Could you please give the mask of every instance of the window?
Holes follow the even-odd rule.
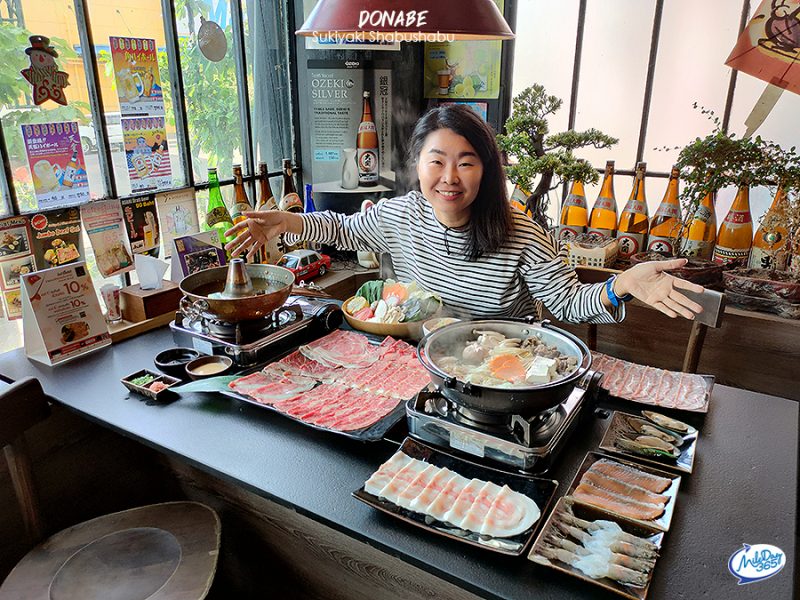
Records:
[[[743,7],[747,7],[751,16],[758,2],[721,0],[694,2],[687,0],[567,0],[555,3],[520,0],[518,6],[513,83],[514,94],[534,83],[542,83],[549,92],[565,100],[561,112],[550,122],[553,132],[565,129],[571,101],[571,81],[578,80],[574,128],[596,127],[621,140],[611,150],[587,150],[581,154],[600,170],[608,159],[616,160],[616,169],[630,171],[638,159],[648,162],[648,204],[652,214],[663,196],[671,164],[678,156],[673,149],[709,132],[714,125],[691,106],[694,102],[714,110],[721,118],[730,110],[729,130],[741,135],[744,131],[744,121],[767,84],[743,73],[736,76],[733,96],[727,97],[732,70],[723,63],[737,40]],[[799,96],[786,92],[757,133],[788,147],[795,145],[800,131],[796,116],[800,106]],[[756,220],[767,210],[772,197],[768,189],[751,190],[751,209]],[[729,208],[736,190],[722,190],[718,196],[717,217],[721,221]],[[631,189],[630,178],[615,177],[617,201],[623,204]],[[573,69],[577,44],[575,33],[582,18],[584,26],[579,70]],[[649,56],[653,39],[657,45],[650,91],[647,85]],[[591,207],[600,186],[587,186],[586,193]],[[559,204],[551,201],[550,217],[557,221]],[[642,136],[642,118],[647,123]]]
[[[0,77],[0,115],[2,119],[3,149],[10,168],[10,178],[0,169],[0,217],[38,210],[20,126],[58,121],[77,121],[91,199],[125,198],[153,192],[133,184],[132,138],[130,106],[159,84],[163,98],[163,135],[142,143],[159,156],[158,166],[169,163],[169,177],[158,190],[195,186],[200,223],[204,222],[207,199],[207,167],[218,167],[224,197],[230,204],[232,196],[231,165],[242,162],[252,202],[257,202],[253,180],[259,159],[266,161],[272,177],[280,177],[280,159],[294,156],[289,71],[289,21],[285,0],[258,2],[254,0],[85,0],[76,7],[73,0],[0,0],[0,57],[6,77]],[[59,55],[56,61],[60,69],[69,73],[66,107],[49,101],[38,107],[32,102],[30,85],[18,73],[29,64],[25,51],[33,34],[49,36]],[[121,76],[113,60],[113,38],[153,40],[159,82],[129,73]],[[218,27],[225,44],[219,60],[209,60],[199,49],[198,38]],[[1,321],[0,326],[0,351],[21,345],[19,321]],[[84,255],[98,290],[104,281],[97,271],[91,246],[84,232]],[[106,131],[106,144],[97,130],[102,121]],[[164,13],[165,6],[173,7],[173,13]],[[125,280],[136,279],[132,272]]]

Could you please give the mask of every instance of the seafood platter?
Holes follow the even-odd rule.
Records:
[[[517,556],[522,554],[538,529],[542,515],[549,509],[558,484],[553,480],[512,474],[482,466],[439,451],[407,437],[398,451],[388,458],[353,496],[359,500],[381,511],[433,533],[500,553]]]
[[[467,458],[486,459],[494,465],[527,473],[545,473],[575,427],[584,408],[596,395],[600,374],[591,370],[592,355],[579,339],[547,322],[503,320],[459,321],[434,330],[420,342],[416,353],[433,382],[406,404],[409,433],[415,438]]]
[[[600,450],[620,455],[661,468],[689,474],[692,472],[697,447],[698,431],[692,426],[651,411],[644,410],[638,415],[614,411],[609,425],[599,446]]]
[[[632,600],[645,600],[652,579],[654,568],[661,549],[664,533],[654,528],[625,519],[597,507],[582,504],[569,497],[563,497],[558,502],[545,523],[528,556],[531,561],[557,570],[604,588]]]

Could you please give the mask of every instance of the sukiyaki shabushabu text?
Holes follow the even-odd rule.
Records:
[[[475,330],[476,339],[468,342],[462,347],[454,347],[451,354],[443,356],[436,361],[438,366],[448,374],[460,380],[477,385],[499,387],[524,387],[544,384],[563,378],[577,369],[578,357],[563,354],[555,347],[534,336],[523,340],[519,338],[507,338],[499,332]]]

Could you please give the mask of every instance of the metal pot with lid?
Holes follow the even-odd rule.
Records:
[[[185,297],[181,301],[181,311],[190,318],[211,318],[233,323],[261,318],[268,315],[284,304],[291,293],[295,277],[291,271],[285,268],[268,264],[246,264],[241,258],[235,258],[226,266],[213,268],[195,273],[184,278],[179,286]]]
[[[590,369],[592,361],[591,353],[581,340],[568,332],[551,325],[545,322],[510,320],[481,320],[457,322],[432,332],[421,340],[417,349],[418,358],[430,374],[433,382],[447,399],[470,410],[486,413],[531,416],[556,406],[566,400],[576,385]],[[569,374],[548,383],[507,387],[479,385],[463,381],[448,373],[439,363],[446,356],[460,356],[460,352],[468,343],[476,338],[476,331],[495,331],[502,334],[507,338],[518,338],[522,340],[535,337],[558,349],[561,354],[576,357],[578,367]]]

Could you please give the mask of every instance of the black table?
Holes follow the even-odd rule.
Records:
[[[350,496],[397,447],[387,440],[367,445],[303,426],[270,411],[215,394],[191,394],[165,406],[150,406],[124,388],[118,380],[141,368],[153,368],[152,358],[158,351],[173,346],[171,332],[165,328],[123,342],[53,369],[28,360],[21,349],[0,355],[0,374],[15,380],[28,375],[40,378],[46,392],[78,414],[285,506],[478,595],[490,598],[553,598],[614,597],[584,583],[519,558],[509,558],[432,535],[378,513]],[[798,404],[784,399],[716,385],[711,400],[711,410],[702,427],[694,474],[683,478],[674,518],[655,572],[649,598],[792,598],[796,544],[798,445]],[[768,580],[740,587],[727,570],[728,557],[743,544],[769,543],[782,548],[789,560],[782,572]],[[593,416],[575,432],[550,476],[560,481],[559,495],[563,495],[587,451],[597,448],[608,421]]]

